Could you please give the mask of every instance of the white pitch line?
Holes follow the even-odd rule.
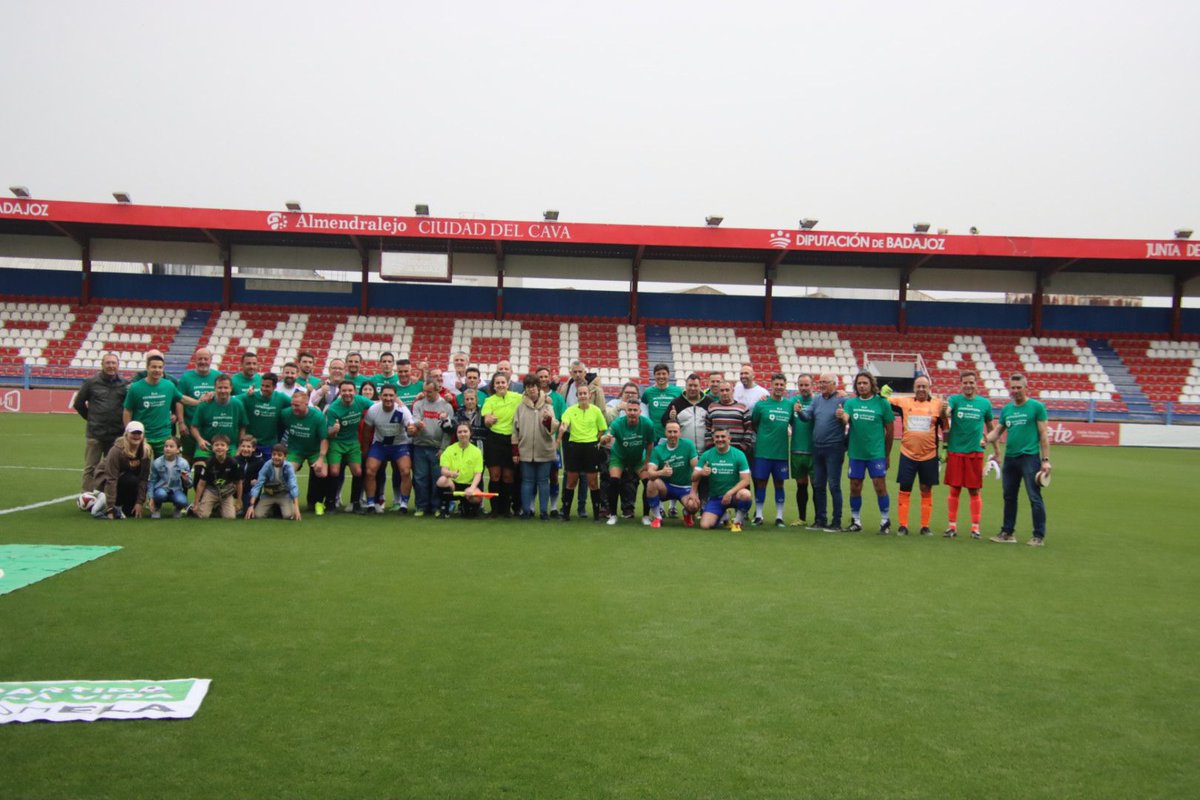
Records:
[[[73,494],[58,498],[27,505],[5,509],[0,509],[0,515],[5,515],[39,508],[56,504],[77,498],[79,494]]]
[[[56,471],[79,472],[81,468],[51,467],[23,466],[22,465],[0,465],[0,469],[16,469],[27,470],[50,471]]]

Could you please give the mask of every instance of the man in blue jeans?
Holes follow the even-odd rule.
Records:
[[[1023,482],[1031,505],[1032,525],[1032,536],[1027,545],[1037,547],[1044,546],[1046,527],[1046,514],[1039,479],[1048,480],[1051,472],[1047,426],[1047,413],[1044,405],[1028,396],[1027,380],[1023,374],[1017,373],[1010,377],[1010,401],[1001,411],[998,424],[984,439],[989,443],[997,441],[1003,433],[1007,439],[1002,471],[1003,501],[1003,521],[1000,533],[989,540],[996,543],[1016,543],[1015,530],[1019,493]]]
[[[802,420],[812,420],[812,485],[814,512],[814,522],[808,529],[841,532],[842,499],[841,484],[841,473],[847,449],[844,423],[838,419],[837,413],[846,400],[837,390],[837,377],[831,373],[823,373],[819,379],[819,394],[814,395],[811,404],[796,413]],[[832,503],[832,513],[828,515],[825,494],[827,485]]]

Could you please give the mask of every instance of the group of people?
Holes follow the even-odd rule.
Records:
[[[928,377],[917,377],[912,395],[894,395],[867,371],[859,372],[848,395],[839,391],[835,375],[800,376],[793,394],[781,373],[761,387],[748,363],[733,382],[720,373],[688,375],[683,386],[672,385],[667,365],[655,365],[653,384],[644,389],[631,380],[611,401],[583,363],[574,361],[566,380],[556,381],[545,367],[516,379],[505,361],[487,383],[461,352],[446,372],[384,353],[377,374],[365,375],[361,353],[329,360],[326,377],[313,375],[313,354],[301,353],[278,374],[258,372],[255,353],[243,353],[239,371],[227,376],[211,367],[211,352],[199,349],[192,369],[177,378],[165,374],[162,353],[147,353],[145,370],[126,382],[114,354],[105,355],[100,373],[82,384],[74,406],[88,422],[83,489],[102,500],[89,506],[96,516],[159,516],[168,503],[176,515],[301,518],[298,473],[308,466],[307,504],[317,516],[342,510],[382,515],[390,468],[394,511],[400,514],[477,517],[487,508],[491,516],[556,519],[588,518],[613,524],[632,517],[640,487],[643,523],[656,528],[682,511],[683,525],[705,528],[763,525],[768,484],[774,483],[775,526],[785,527],[787,481],[794,480],[797,518],[791,525],[826,531],[862,531],[863,485],[869,477],[879,508],[879,534],[893,532],[888,478],[897,414],[901,420],[896,534],[908,535],[912,488],[919,489],[919,534],[931,535],[932,488],[940,482],[943,444],[949,539],[957,536],[961,492],[967,490],[971,537],[980,538],[983,475],[991,468],[1003,479],[1004,515],[997,543],[1015,542],[1017,502],[1023,484],[1032,509],[1034,547],[1045,543],[1045,509],[1041,491],[1051,472],[1045,406],[1030,397],[1024,375],[1010,376],[1011,401],[997,415],[977,390],[977,374],[961,372],[960,392],[944,399],[933,396]],[[849,523],[843,524],[842,470],[848,460]],[[346,473],[350,475],[350,501],[342,503]],[[1002,463],[998,441],[1008,437]]]

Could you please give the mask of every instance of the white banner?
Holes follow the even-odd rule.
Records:
[[[161,681],[145,680],[0,682],[0,724],[37,721],[93,721],[101,719],[171,719],[190,718],[196,713],[209,688],[210,679],[175,679]]]

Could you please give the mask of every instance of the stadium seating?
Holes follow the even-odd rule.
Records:
[[[209,316],[202,327],[196,321],[194,337],[212,350],[214,367],[233,372],[247,349],[257,352],[260,370],[277,370],[303,350],[313,352],[320,372],[331,357],[357,351],[364,355],[364,372],[373,373],[383,352],[446,368],[454,352],[462,351],[487,375],[504,359],[520,374],[543,365],[563,376],[577,357],[599,373],[603,383],[613,389],[629,378],[646,385],[651,379],[646,333],[648,325],[667,333],[676,382],[682,383],[688,373],[718,370],[735,379],[742,363],[751,362],[763,384],[774,372],[784,372],[792,386],[800,373],[833,372],[846,387],[866,357],[909,356],[921,358],[939,395],[957,391],[959,370],[973,367],[980,375],[980,392],[998,404],[1007,400],[1007,374],[1025,372],[1035,395],[1055,411],[1125,413],[1127,406],[1087,341],[1098,334],[1037,337],[997,330],[914,329],[902,337],[888,327],[857,325],[808,327],[781,325],[775,328],[681,319],[644,320],[639,327],[612,319],[532,315],[520,319],[496,320],[482,314],[449,315],[435,312],[385,312],[367,316],[325,309],[251,305],[223,311],[191,306]],[[19,378],[27,367],[34,382],[49,385],[75,382],[97,370],[103,352],[117,352],[127,372],[140,368],[143,352],[154,347],[168,353],[189,310],[181,304],[129,303],[81,306],[59,298],[5,299],[0,304],[0,377]],[[1160,414],[1170,402],[1176,413],[1200,415],[1200,340],[1177,341],[1113,334],[1103,337]]]

